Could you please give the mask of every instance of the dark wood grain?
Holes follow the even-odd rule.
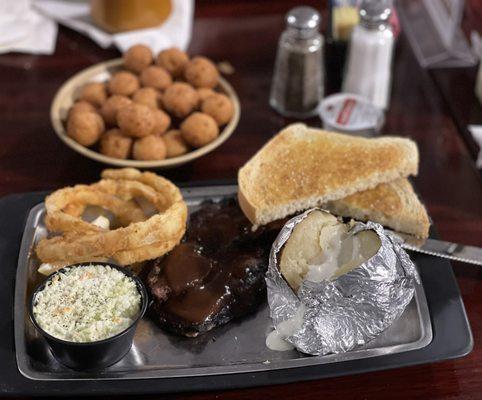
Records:
[[[445,76],[434,77],[419,67],[407,42],[402,35],[397,46],[394,68],[392,98],[383,133],[410,137],[418,142],[421,158],[419,175],[414,181],[442,238],[446,240],[482,246],[482,183],[473,161],[473,156],[460,132],[467,120],[455,118],[454,106],[462,97],[464,104],[462,113],[473,107],[474,96],[463,96],[473,90],[467,82],[452,77],[471,71],[444,71]],[[49,106],[54,94],[61,84],[73,74],[90,65],[120,55],[114,50],[102,50],[85,37],[61,27],[55,55],[48,57],[9,54],[0,56],[0,196],[15,192],[51,189],[75,183],[96,180],[103,166],[78,155],[63,145],[53,133],[49,120]],[[283,14],[297,1],[207,1],[198,3],[190,52],[204,54],[218,61],[228,60],[237,70],[229,79],[239,94],[242,108],[241,121],[234,135],[219,149],[193,163],[162,174],[177,181],[234,179],[240,166],[254,154],[256,150],[289,121],[274,113],[268,105],[268,93],[278,37],[283,27]],[[343,399],[348,398],[393,399],[476,399],[482,396],[482,269],[465,264],[453,263],[473,329],[475,344],[473,352],[463,359],[407,368],[304,383],[222,392],[166,396],[162,398],[186,398],[205,399],[215,397],[226,399],[278,398],[289,399]],[[481,24],[481,12],[471,14],[471,24]],[[320,120],[314,119],[309,123],[320,126]],[[476,107],[474,118],[482,119]]]

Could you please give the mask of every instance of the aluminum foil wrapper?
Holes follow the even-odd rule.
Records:
[[[288,221],[280,232],[271,249],[268,271],[266,277],[271,318],[275,327],[282,322],[298,317],[299,322],[293,334],[284,339],[302,352],[313,355],[321,355],[346,352],[358,346],[363,346],[389,327],[403,312],[413,297],[416,283],[420,283],[418,273],[413,263],[396,238],[386,235],[382,226],[372,222],[363,223],[357,222],[349,232],[353,234],[365,230],[374,230],[381,240],[381,247],[373,257],[350,272],[333,280],[316,283],[304,280],[296,295],[281,274],[278,263],[278,254],[290,236],[295,226],[316,209],[312,209]],[[300,309],[303,316],[299,321]]]

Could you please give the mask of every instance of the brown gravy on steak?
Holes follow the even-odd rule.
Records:
[[[191,215],[184,241],[163,258],[154,261],[148,277],[148,285],[154,299],[153,310],[161,325],[171,331],[188,336],[194,336],[253,311],[265,298],[266,289],[264,275],[267,268],[269,251],[278,230],[266,228],[252,233],[250,223],[243,214],[234,200],[226,200],[220,203],[206,203],[196,212]]]

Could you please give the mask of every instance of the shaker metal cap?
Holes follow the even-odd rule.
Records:
[[[391,14],[391,10],[393,6],[393,0],[362,0],[360,6],[360,10],[359,12],[361,20],[366,24],[371,25],[376,25],[382,23],[388,22]]]
[[[286,22],[288,26],[295,29],[300,31],[317,29],[321,21],[321,17],[317,10],[311,7],[307,6],[300,6],[292,9],[287,13],[286,18]]]

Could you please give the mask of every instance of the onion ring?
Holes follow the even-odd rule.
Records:
[[[36,251],[40,261],[48,263],[69,263],[89,261],[101,257],[111,258],[122,266],[158,257],[166,253],[179,243],[185,231],[187,216],[187,207],[178,188],[168,180],[153,173],[127,168],[118,170],[105,170],[102,174],[102,180],[91,185],[79,185],[58,190],[46,198],[46,225],[49,230],[62,233],[62,235],[43,239],[38,243]],[[114,230],[105,230],[79,218],[86,205],[99,205],[111,211],[120,219],[128,222],[128,225]],[[153,204],[158,213],[147,219],[140,206],[134,201],[136,197],[143,197]]]
[[[79,218],[82,214],[87,204],[91,205],[100,206],[113,212],[117,217],[121,225],[127,225],[133,222],[137,222],[145,220],[145,216],[141,208],[134,203],[131,199],[121,199],[110,193],[98,189],[95,184],[90,186],[84,185],[77,185],[73,187],[61,189],[48,196],[45,202],[47,215],[45,221],[48,231],[61,233],[68,232],[85,233],[102,231],[102,229]]]

